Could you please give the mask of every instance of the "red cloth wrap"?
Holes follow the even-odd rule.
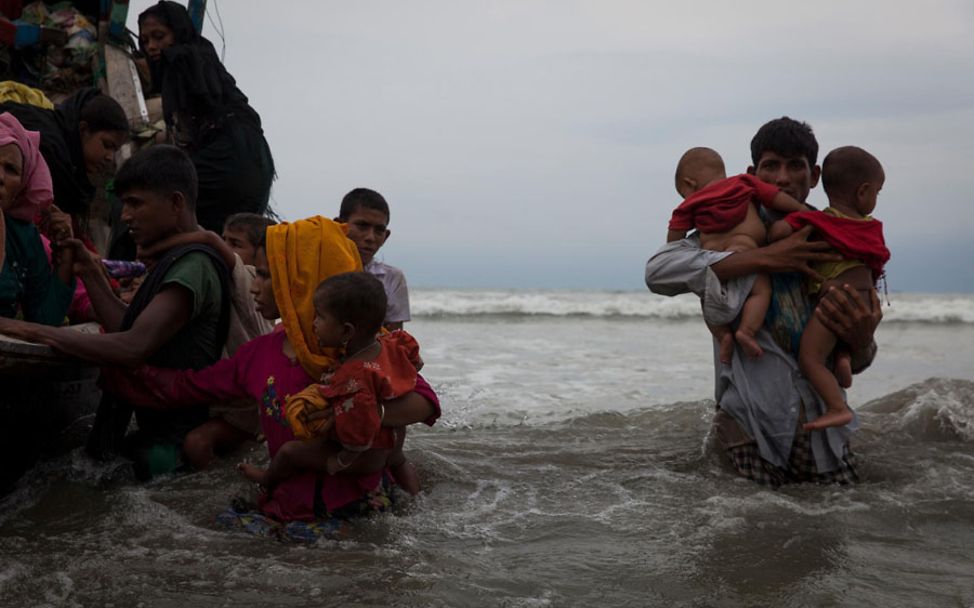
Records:
[[[833,247],[845,258],[861,261],[872,270],[875,279],[882,275],[885,264],[890,259],[890,253],[885,244],[881,221],[875,219],[863,220],[839,217],[820,211],[807,211],[790,214],[784,218],[795,231],[807,225],[813,226],[819,236]]]
[[[752,175],[740,174],[711,184],[693,194],[685,200],[674,210],[669,225],[669,229],[686,231],[695,228],[705,233],[721,233],[729,231],[742,222],[747,214],[747,206],[754,199],[768,207],[779,191],[779,187],[763,182]]]

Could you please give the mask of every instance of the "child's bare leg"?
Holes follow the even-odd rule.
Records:
[[[232,425],[223,418],[212,418],[189,432],[183,441],[182,448],[187,460],[195,469],[200,470],[206,469],[215,458],[216,452],[230,449],[253,437],[252,435]]]
[[[746,355],[753,358],[761,356],[763,352],[755,337],[762,325],[771,299],[771,286],[769,276],[760,274],[756,277],[750,293],[742,307],[740,324],[733,336]],[[766,231],[752,203],[748,208],[746,219],[736,226],[726,239],[724,251],[743,252],[753,250],[766,242]]]
[[[290,478],[303,471],[315,471],[324,472],[329,454],[328,440],[319,437],[308,441],[292,440],[283,444],[272,459],[270,465],[265,469],[246,463],[237,464],[237,468],[244,477],[271,489],[283,481]]]
[[[804,430],[819,430],[829,427],[842,426],[851,422],[853,415],[846,403],[836,378],[824,363],[835,347],[836,337],[817,318],[813,317],[806,326],[801,338],[799,357],[799,364],[803,373],[826,404],[826,412],[815,420],[802,426]]]
[[[837,380],[840,387],[847,389],[852,386],[851,352],[844,348],[838,348],[833,353],[833,372]]]
[[[406,459],[403,450],[405,435],[405,428],[396,429],[397,437],[396,446],[391,452],[387,460],[387,465],[393,478],[400,487],[411,495],[417,495],[420,491],[420,485],[417,473],[413,464]]]
[[[858,266],[847,270],[837,277],[826,282],[822,287],[820,293],[823,293],[831,287],[841,288],[847,284],[857,289],[868,298],[870,292],[874,286],[871,270],[865,266]],[[832,351],[833,363],[833,373],[839,386],[843,388],[848,388],[852,386],[851,354],[846,346],[842,345]]]
[[[730,364],[732,358],[734,342],[734,337],[731,328],[727,325],[715,325],[707,323],[708,328],[718,343],[718,350],[719,360],[725,364]]]
[[[756,335],[762,326],[771,300],[771,285],[769,277],[763,274],[758,274],[755,279],[752,289],[743,306],[741,314],[741,320],[735,335],[736,340],[746,355],[753,358],[761,356],[763,352],[756,339]]]

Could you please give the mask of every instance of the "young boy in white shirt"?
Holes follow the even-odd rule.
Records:
[[[339,216],[334,220],[348,225],[348,236],[356,245],[360,255],[364,270],[376,276],[382,283],[387,294],[388,306],[383,326],[390,331],[403,328],[403,323],[410,320],[408,289],[404,275],[400,269],[375,259],[375,255],[389,237],[391,233],[388,227],[390,216],[388,204],[382,195],[375,191],[367,188],[356,188],[345,195],[341,203]]]

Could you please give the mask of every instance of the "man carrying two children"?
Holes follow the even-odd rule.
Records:
[[[740,475],[774,488],[785,483],[808,481],[850,483],[858,480],[848,442],[849,435],[859,426],[857,420],[844,427],[811,432],[801,429],[807,418],[819,415],[825,410],[817,395],[800,373],[796,357],[803,328],[813,313],[849,348],[854,373],[864,370],[871,362],[877,350],[872,335],[882,315],[875,289],[865,299],[853,288],[829,291],[815,309],[806,288],[805,275],[814,274],[811,264],[839,259],[824,241],[807,240],[812,230],[806,227],[787,238],[759,248],[735,253],[703,250],[696,234],[665,245],[647,262],[645,280],[652,292],[669,296],[691,292],[699,295],[708,314],[730,320],[736,317],[757,273],[770,273],[773,292],[771,305],[757,340],[764,353],[759,357],[736,356],[732,365],[723,365],[715,355],[716,409],[712,431],[714,439]],[[818,144],[809,125],[784,117],[764,124],[751,141],[752,165],[747,171],[763,182],[773,184],[803,204],[822,173],[817,163]]]

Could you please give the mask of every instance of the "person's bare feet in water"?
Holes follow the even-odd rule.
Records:
[[[844,407],[840,410],[828,409],[824,414],[815,420],[803,425],[803,430],[807,431],[820,430],[831,427],[836,427],[843,426],[851,422],[853,418],[853,413],[848,407]]]
[[[237,463],[236,468],[240,474],[247,479],[266,487],[267,483],[267,469],[263,468],[247,463]]]

